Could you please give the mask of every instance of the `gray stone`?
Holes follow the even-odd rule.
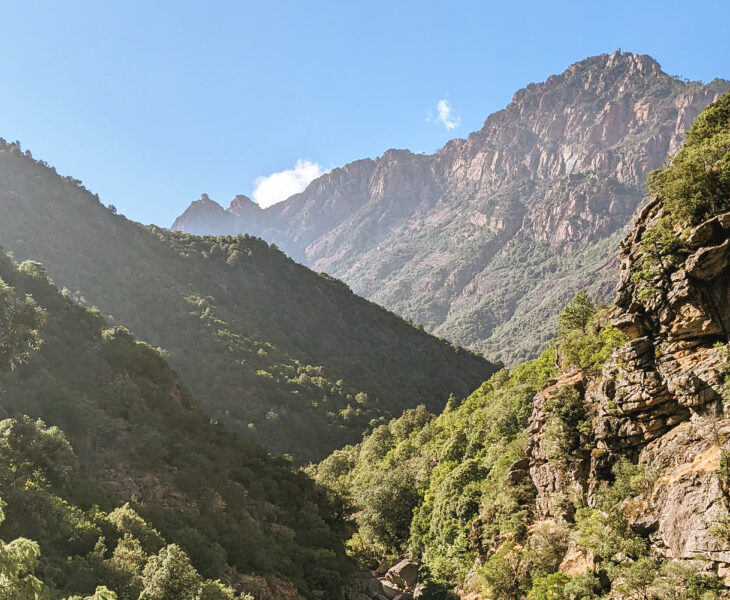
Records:
[[[406,559],[404,559],[391,568],[386,575],[386,579],[401,588],[410,588],[414,586],[418,579],[418,565]]]

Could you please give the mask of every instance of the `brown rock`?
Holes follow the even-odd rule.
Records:
[[[406,559],[401,561],[391,568],[386,575],[386,579],[397,586],[404,589],[412,588],[418,580],[418,565]]]
[[[686,262],[685,267],[687,274],[696,279],[705,280],[709,280],[716,277],[727,267],[729,258],[728,250],[730,246],[730,238],[724,240],[720,245],[701,248],[689,257]]]

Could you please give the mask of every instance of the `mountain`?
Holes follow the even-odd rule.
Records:
[[[425,327],[429,331],[509,364],[535,356],[556,331],[555,314],[579,289],[587,288],[602,299],[611,294],[615,250],[626,226],[643,199],[646,175],[678,149],[683,134],[700,111],[730,87],[728,81],[716,80],[706,85],[667,75],[651,57],[617,51],[579,61],[561,74],[518,91],[507,108],[489,116],[481,130],[452,141],[432,155],[415,154],[406,150],[390,150],[375,160],[361,160],[334,170],[311,183],[304,192],[262,211],[248,202],[234,202],[226,211],[212,202],[195,203],[173,223],[173,229],[194,233],[247,232],[276,243],[296,260],[345,281],[354,291]]]
[[[619,250],[620,273],[613,306],[598,304],[582,291],[559,313],[559,336],[535,360],[498,373],[460,404],[453,400],[439,416],[419,407],[374,430],[360,444],[343,448],[312,469],[315,478],[346,506],[357,529],[348,544],[375,568],[379,579],[367,574],[353,587],[366,598],[416,591],[416,574],[435,597],[447,598],[454,587],[471,600],[637,598],[698,600],[726,597],[730,585],[730,199],[730,92],[702,112],[688,133],[686,143],[665,169],[650,176],[651,198]]]
[[[88,595],[104,584],[122,599],[136,600],[145,588],[144,599],[233,600],[199,575],[224,581],[239,591],[259,592],[268,590],[277,598],[333,597],[349,570],[342,542],[343,527],[322,492],[287,460],[272,457],[265,449],[242,441],[241,437],[210,421],[158,351],[134,339],[124,328],[109,328],[97,311],[86,310],[52,286],[43,267],[31,261],[16,265],[0,254],[0,495],[3,507],[0,530],[3,539],[23,537],[38,541],[40,556],[35,575],[49,587],[54,599],[72,594]],[[18,581],[21,585],[37,556],[17,542],[3,549],[3,596],[10,599],[47,597],[8,588],[9,563],[23,559]],[[175,559],[181,563],[176,575],[189,589],[165,596],[153,590],[165,587],[164,565]],[[207,587],[207,594],[196,595],[196,586]]]
[[[124,325],[140,338],[164,349],[164,354],[211,419],[225,423],[275,452],[292,454],[299,463],[319,459],[338,447],[358,440],[368,425],[422,402],[437,411],[452,393],[464,397],[495,370],[485,359],[430,335],[376,305],[354,295],[343,283],[298,265],[273,246],[253,237],[198,237],[140,226],[106,208],[74,178],[59,176],[53,168],[21,151],[19,144],[0,143],[0,245],[20,262],[28,259],[41,262],[57,286],[72,291],[79,303],[97,307],[115,325]]]

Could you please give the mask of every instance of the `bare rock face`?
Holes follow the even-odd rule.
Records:
[[[716,474],[720,464],[721,440],[730,434],[730,421],[705,418],[682,423],[667,434],[651,443],[641,451],[640,461],[662,472],[652,494],[649,513],[646,518],[653,519],[657,530],[649,535],[656,555],[669,558],[696,559],[714,562],[722,568],[730,564],[730,549],[721,545],[711,533],[712,528],[726,512],[727,508],[724,503],[724,492]]]
[[[643,210],[634,229],[621,246],[621,273],[612,321],[629,339],[606,363],[599,378],[583,378],[576,372],[564,374],[535,398],[527,446],[531,475],[537,489],[537,517],[556,516],[550,501],[577,486],[587,491],[589,505],[599,482],[610,480],[610,469],[619,457],[628,457],[644,465],[658,477],[650,495],[630,519],[631,529],[650,539],[653,555],[667,559],[697,560],[720,575],[730,573],[730,550],[712,536],[712,528],[727,511],[727,494],[718,476],[722,451],[730,450],[730,420],[723,415],[722,396],[728,360],[727,345],[730,320],[730,213],[717,215],[685,233],[686,252],[665,262],[655,275],[647,280],[632,275],[638,273],[645,256],[640,239],[663,216],[661,203],[654,201]],[[571,386],[583,392],[583,400],[592,421],[592,450],[589,456],[577,456],[566,465],[549,461],[543,449],[545,429],[544,398],[555,391],[556,386]]]
[[[175,230],[198,235],[203,235],[215,232],[220,235],[225,235],[234,233],[234,228],[231,227],[230,217],[228,212],[224,210],[222,206],[210,199],[208,195],[204,193],[199,200],[193,201],[183,214],[178,217],[172,227]]]
[[[318,178],[303,192],[264,210],[242,211],[234,204],[223,215],[188,211],[172,227],[196,233],[250,233],[274,242],[297,261],[344,280],[355,292],[421,324],[431,332],[509,363],[533,356],[555,332],[554,314],[580,289],[591,288],[594,294],[606,296],[613,286],[615,244],[643,198],[645,176],[679,148],[683,134],[700,111],[730,87],[730,82],[717,80],[706,85],[682,81],[667,75],[650,56],[616,52],[586,59],[569,67],[565,72],[516,92],[510,105],[488,117],[480,130],[450,142],[432,156],[391,149],[379,158],[356,161]],[[699,256],[697,269],[712,268],[714,258]]]

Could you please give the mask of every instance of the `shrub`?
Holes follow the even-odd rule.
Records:
[[[544,437],[548,449],[547,453],[550,460],[563,461],[568,460],[572,453],[579,448],[581,439],[581,430],[585,430],[586,414],[581,394],[574,387],[564,387],[546,400],[544,409],[547,416]]]
[[[617,329],[608,323],[609,307],[593,303],[583,290],[569,303],[560,315],[558,344],[557,351],[560,362],[565,367],[575,365],[591,373],[598,373],[613,351],[623,345],[626,341],[625,335]]]
[[[532,587],[527,596],[527,600],[568,600],[565,590],[565,586],[571,580],[568,576],[558,572],[535,579],[533,583]]]
[[[696,223],[714,213],[727,209],[730,205],[730,93],[727,93],[716,102],[708,107],[697,118],[687,134],[683,147],[663,169],[652,172],[648,180],[648,189],[651,194],[660,198],[673,223],[686,221]]]
[[[715,575],[702,574],[690,564],[683,564],[677,561],[671,561],[662,565],[659,575],[654,583],[654,590],[656,597],[660,600],[712,600],[717,598],[719,590],[723,588],[723,580]]]
[[[561,520],[556,522],[546,522],[537,526],[528,540],[523,556],[523,560],[533,577],[544,577],[556,571],[567,551],[570,534],[569,528],[565,522]]]
[[[520,555],[513,544],[505,544],[499,551],[492,555],[478,571],[478,575],[490,593],[489,597],[495,600],[514,600],[522,596],[525,575],[521,568]]]

